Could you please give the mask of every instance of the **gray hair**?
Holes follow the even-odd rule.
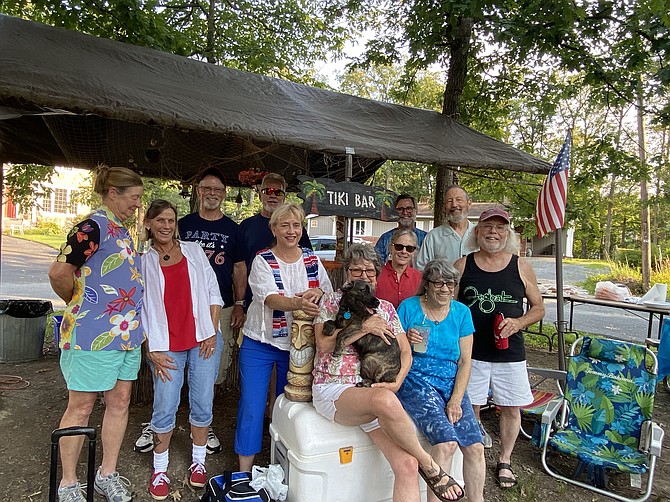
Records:
[[[393,233],[390,240],[390,245],[395,244],[399,238],[405,235],[409,235],[413,240],[415,245],[417,245],[417,238],[415,233],[413,229],[401,228]]]
[[[260,190],[266,189],[267,185],[273,182],[281,185],[282,190],[286,193],[287,187],[285,178],[281,175],[277,173],[269,173],[264,176],[261,183]]]
[[[459,283],[460,274],[447,258],[443,257],[438,257],[428,262],[425,266],[423,270],[421,282],[417,292],[417,296],[425,295],[428,287],[428,282],[434,282],[438,281]]]
[[[379,276],[382,268],[381,260],[379,256],[371,245],[367,243],[355,243],[348,248],[342,261],[343,265],[343,269],[346,274],[350,264],[364,260],[373,263],[375,268],[377,277]]]
[[[502,251],[504,252],[518,255],[519,251],[519,243],[515,233],[510,224],[505,224],[507,231],[507,238],[506,243]],[[479,245],[477,241],[478,226],[483,222],[479,222],[475,227],[475,229],[469,234],[464,243],[464,247],[467,249],[479,249]]]

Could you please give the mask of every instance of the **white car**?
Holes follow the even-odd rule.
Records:
[[[310,239],[314,251],[317,256],[319,256],[322,261],[334,261],[336,252],[336,242],[337,244],[336,236],[332,235],[323,235],[321,236],[311,236]],[[354,243],[364,242],[361,238],[354,238]]]

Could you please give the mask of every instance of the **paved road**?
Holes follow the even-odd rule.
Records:
[[[49,267],[57,255],[57,251],[45,245],[9,236],[3,235],[1,245],[0,298],[40,299],[51,300],[55,309],[63,309],[65,304],[53,291],[50,286],[47,274]]]
[[[644,342],[647,335],[648,319],[647,315],[640,316],[623,310],[589,305],[579,305],[574,307],[573,327],[579,330],[628,341]],[[555,283],[556,274],[554,257],[529,257],[538,278],[538,283],[550,282]],[[563,276],[565,285],[577,286],[585,281],[587,277],[598,273],[598,270],[575,264],[564,264]],[[557,314],[556,300],[547,300],[545,322],[555,322]],[[654,319],[652,333],[656,337],[658,333],[658,320]],[[569,320],[570,305],[566,304],[564,311],[564,319]]]

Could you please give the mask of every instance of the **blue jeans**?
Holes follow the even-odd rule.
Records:
[[[263,422],[272,368],[277,363],[275,396],[281,394],[287,382],[287,377],[289,358],[289,351],[282,350],[271,345],[244,337],[239,356],[241,391],[235,435],[235,453],[245,456],[256,455],[262,448]]]
[[[169,370],[172,381],[167,380],[164,382],[156,376],[151,363],[154,387],[154,393],[153,412],[151,420],[151,428],[158,433],[168,433],[176,427],[176,415],[180,402],[181,391],[184,381],[184,373],[186,368],[189,390],[189,402],[190,406],[189,423],[197,427],[208,427],[212,421],[214,386],[217,377],[222,347],[221,333],[217,333],[217,343],[215,353],[206,360],[199,356],[199,345],[189,350],[175,352],[167,350],[166,354],[173,358],[177,370]]]

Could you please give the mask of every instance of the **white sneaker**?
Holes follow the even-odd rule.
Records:
[[[214,432],[211,424],[208,429],[208,433],[206,447],[207,454],[215,454],[221,452],[221,446],[220,442],[218,438]],[[190,438],[193,439],[191,433]]]
[[[140,436],[136,441],[134,445],[134,451],[141,452],[148,452],[154,450],[154,432],[151,427],[150,423],[143,423],[142,426],[144,426]]]

